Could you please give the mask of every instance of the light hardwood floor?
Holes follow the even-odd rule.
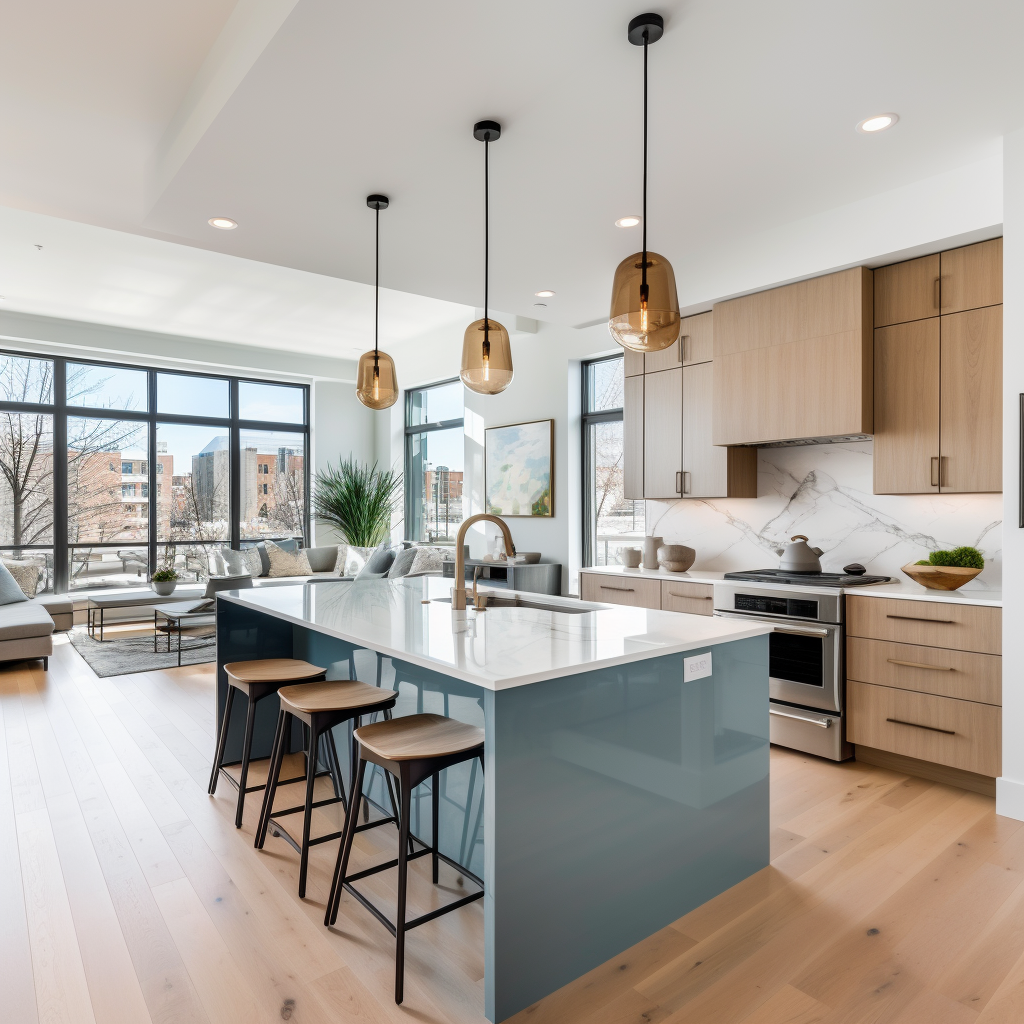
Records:
[[[233,788],[223,784],[213,800],[205,792],[213,743],[213,673],[210,665],[100,680],[64,642],[44,674],[38,662],[0,667],[0,1019],[6,1024],[160,1024],[292,1022],[482,1022],[482,909],[478,903],[416,930],[408,939],[406,1004],[392,1003],[393,939],[347,896],[335,931],[323,929],[322,915],[336,843],[313,850],[307,901],[296,898],[297,856],[278,838],[261,853],[251,848],[259,795],[250,796],[242,831],[233,829]],[[904,1022],[908,1024],[1015,1023],[1024,1020],[1024,826],[996,815],[990,799],[863,764],[835,765],[776,748],[772,753],[773,865],[514,1018],[520,1024],[670,1024]],[[361,861],[380,854],[394,838],[383,829],[359,836]],[[436,896],[422,873],[412,888],[421,907]],[[377,893],[385,906],[392,895],[382,878]]]

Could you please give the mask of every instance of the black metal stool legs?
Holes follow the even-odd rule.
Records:
[[[216,792],[220,772],[223,762],[230,719],[230,714],[234,700],[235,688],[230,686],[227,689],[226,701],[208,789],[208,794],[213,796]]]
[[[279,783],[279,777],[283,761],[284,748],[290,716],[283,709],[279,714],[272,751],[266,789],[255,839],[255,848],[262,849],[264,845],[274,799]]]
[[[237,800],[236,804],[235,827],[241,829],[244,806],[255,721],[257,699],[254,693],[250,692],[248,702]]]
[[[396,926],[396,959],[395,1000],[397,1004],[401,1004],[404,997],[404,966],[408,877],[408,863],[410,839],[411,799],[411,789],[404,771],[401,781],[398,865],[398,884]],[[437,881],[436,852],[436,833],[433,838],[434,848],[434,880]]]

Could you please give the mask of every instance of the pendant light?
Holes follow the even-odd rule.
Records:
[[[484,318],[470,323],[465,333],[460,377],[467,388],[478,393],[488,395],[501,393],[513,380],[513,369],[509,337],[506,328],[489,316],[489,144],[500,137],[501,127],[496,121],[485,120],[475,123],[473,130],[474,138],[484,142],[484,196],[485,200],[484,235]]]
[[[367,206],[375,211],[375,300],[374,349],[363,354],[359,359],[356,392],[358,398],[363,405],[374,410],[383,410],[395,404],[399,392],[394,362],[388,354],[379,351],[378,343],[379,327],[379,212],[389,206],[389,198],[375,193],[367,197]]]
[[[652,352],[666,349],[676,341],[680,328],[680,317],[673,269],[666,258],[647,249],[648,46],[662,37],[665,23],[660,15],[647,12],[630,20],[627,36],[631,44],[643,46],[643,153],[642,250],[623,260],[616,269],[613,285],[609,329],[614,339],[624,348],[641,352]]]

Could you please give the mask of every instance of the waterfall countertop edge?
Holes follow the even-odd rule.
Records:
[[[524,606],[455,611],[447,604],[453,581],[435,577],[419,577],[411,579],[319,582],[221,592],[217,601],[223,600],[347,642],[491,690],[500,690],[656,657],[693,650],[770,633],[772,627],[758,622],[602,604],[583,605],[577,600],[501,590],[485,590],[495,597],[516,597],[554,607],[565,607],[566,612]]]

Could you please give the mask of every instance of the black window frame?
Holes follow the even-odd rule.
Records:
[[[592,453],[589,441],[591,426],[599,423],[623,421],[624,411],[622,407],[597,411],[589,409],[592,399],[590,383],[590,368],[598,364],[618,360],[624,362],[624,354],[613,354],[581,362],[581,461],[582,485],[580,489],[582,497],[581,566],[585,568],[593,566],[595,538],[592,534],[591,528],[593,521],[593,490],[590,485],[594,470]]]
[[[310,498],[310,386],[306,384],[160,366],[148,366],[84,356],[61,356],[38,351],[0,350],[0,356],[51,361],[53,365],[52,403],[25,403],[0,400],[0,412],[53,416],[53,544],[1,545],[4,551],[52,550],[54,558],[53,589],[56,594],[69,593],[71,547],[86,547],[100,549],[147,548],[149,574],[156,570],[158,548],[179,542],[157,540],[157,430],[158,424],[221,427],[228,431],[230,456],[230,538],[209,542],[210,547],[227,545],[236,550],[254,539],[241,537],[241,474],[240,441],[243,430],[302,434],[304,451],[303,470],[304,504],[301,527],[303,547],[311,535]],[[136,544],[126,540],[72,545],[68,539],[67,420],[71,418],[104,419],[147,423],[148,441],[146,484],[149,492],[147,542]],[[67,364],[144,371],[147,375],[147,409],[143,411],[67,404]],[[157,411],[157,380],[160,373],[224,380],[228,383],[229,404],[227,417],[183,415]],[[303,423],[239,418],[239,386],[241,382],[282,385],[301,389],[303,400]],[[285,539],[279,536],[258,539]]]
[[[464,428],[465,416],[429,423],[411,424],[415,396],[427,391],[461,382],[459,376],[408,389],[405,393],[404,470],[404,537],[406,541],[419,541],[419,537],[410,536],[412,525],[418,522],[419,518],[413,508],[413,489],[408,483],[415,478],[413,462],[411,436],[456,428]]]

